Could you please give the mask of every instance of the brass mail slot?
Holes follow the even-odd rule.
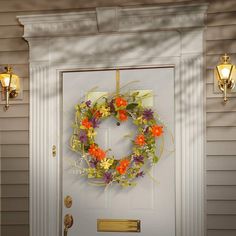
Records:
[[[97,232],[140,232],[141,230],[141,224],[140,220],[123,220],[117,219],[97,219]]]

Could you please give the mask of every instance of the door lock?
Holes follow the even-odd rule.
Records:
[[[68,195],[68,197],[67,195],[64,199],[64,204],[66,208],[70,208],[72,205],[72,197]]]
[[[73,216],[69,214],[66,214],[64,218],[64,236],[67,236],[68,230],[68,229],[72,227],[73,223]]]

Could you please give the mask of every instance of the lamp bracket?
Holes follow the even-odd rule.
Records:
[[[235,85],[235,81],[233,80],[231,80],[226,83],[227,85],[227,89],[231,90],[234,89]],[[219,80],[218,82],[218,86],[221,91],[224,92],[224,82]]]

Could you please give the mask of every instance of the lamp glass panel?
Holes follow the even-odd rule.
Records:
[[[8,74],[4,74],[7,76],[2,76],[0,77],[1,81],[2,87],[8,87],[10,84],[10,76]]]
[[[220,64],[222,65],[218,65],[217,68],[219,75],[220,75],[220,79],[225,80],[231,79],[232,69],[233,65],[229,64]]]
[[[20,87],[19,77],[17,75],[13,74],[12,77],[10,87],[11,90],[14,90],[19,91]]]

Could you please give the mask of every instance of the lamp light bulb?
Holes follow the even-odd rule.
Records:
[[[10,85],[10,77],[8,76],[9,77],[5,77],[1,79],[2,88],[3,87],[6,88],[4,87],[9,87]]]
[[[230,73],[230,69],[226,68],[223,68],[221,71],[222,75],[222,79],[228,79]]]
[[[10,77],[6,77],[5,80],[6,87],[7,86],[11,85],[10,84]]]

